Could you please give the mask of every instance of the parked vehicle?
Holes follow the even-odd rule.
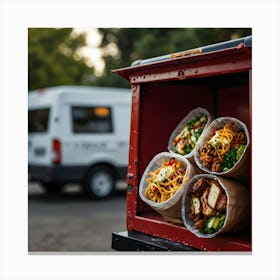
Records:
[[[131,92],[125,89],[76,86],[60,86],[30,91],[28,97],[28,152],[29,178],[34,181],[40,182],[46,192],[59,192],[66,183],[81,183],[86,194],[91,197],[104,198],[112,193],[117,179],[125,178],[127,171],[130,128]]]

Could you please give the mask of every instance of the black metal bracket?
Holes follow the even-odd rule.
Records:
[[[122,232],[112,232],[112,249],[119,251],[197,251],[197,249],[190,247],[180,243],[160,238],[144,234],[139,232],[133,231],[131,232],[126,231]]]

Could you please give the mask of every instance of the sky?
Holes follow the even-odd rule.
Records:
[[[86,58],[87,65],[95,68],[95,73],[97,76],[101,75],[105,66],[105,64],[101,56],[101,51],[98,47],[99,43],[100,45],[101,38],[100,34],[98,32],[97,28],[75,28],[73,32],[78,34],[83,33],[87,34],[86,35],[86,44],[88,45],[80,49],[79,54]]]

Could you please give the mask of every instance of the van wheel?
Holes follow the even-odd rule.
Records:
[[[86,195],[90,197],[91,198],[105,198],[111,195],[114,190],[115,182],[115,178],[113,170],[109,167],[107,166],[103,166],[99,166],[93,167],[89,172],[85,181],[84,188]]]
[[[57,194],[61,193],[64,185],[63,184],[53,183],[41,183],[41,185],[44,191],[50,194]]]

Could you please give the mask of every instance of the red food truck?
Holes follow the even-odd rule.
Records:
[[[205,108],[214,118],[227,117],[235,118],[244,123],[248,130],[250,140],[250,144],[248,148],[247,177],[246,185],[249,193],[249,214],[251,218],[251,150],[252,138],[251,129],[252,107],[252,65],[251,61],[252,37],[248,36],[244,38],[223,42],[177,53],[134,62],[132,66],[113,71],[130,82],[132,94],[131,129],[128,172],[127,177],[127,228],[122,232],[112,232],[112,248],[119,251],[186,251],[193,250],[216,251],[252,251],[252,238],[251,220],[244,231],[222,233],[210,238],[202,238],[194,234],[182,223],[175,223],[167,220],[140,198],[139,191],[140,180],[151,160],[158,154],[162,152],[167,152],[168,141],[173,130],[188,112],[198,107]],[[197,172],[206,173],[201,170]]]

